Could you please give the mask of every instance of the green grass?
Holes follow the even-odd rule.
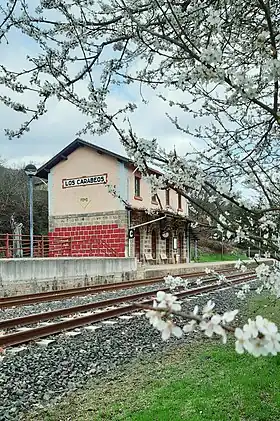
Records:
[[[119,371],[112,377],[91,384],[88,389],[75,396],[68,397],[63,403],[31,416],[27,420],[46,421],[119,421],[123,420],[144,421],[280,421],[280,357],[269,357],[256,359],[248,355],[235,354],[233,341],[224,346],[216,341],[207,341],[206,344],[188,344],[160,355],[126,367],[124,371]],[[276,323],[280,323],[280,303],[265,297],[250,301],[249,308],[250,314],[258,313],[268,317]]]
[[[223,255],[219,253],[210,253],[208,254],[200,254],[198,259],[196,260],[199,262],[207,262],[226,261],[237,261],[238,259],[243,260],[248,260],[248,258],[246,255],[242,254],[238,255],[234,254],[225,254]]]

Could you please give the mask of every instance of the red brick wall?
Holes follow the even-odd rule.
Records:
[[[84,226],[78,226],[57,228],[52,232],[49,233],[49,257],[69,256],[86,257],[92,256],[97,257],[125,257],[126,229],[117,225],[119,224],[110,224],[106,225]]]

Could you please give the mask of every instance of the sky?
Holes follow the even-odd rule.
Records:
[[[88,120],[77,109],[67,102],[52,101],[47,114],[42,117],[31,126],[31,130],[18,139],[9,140],[4,131],[6,128],[16,130],[22,122],[26,120],[26,116],[15,112],[0,103],[0,159],[8,166],[19,167],[31,162],[39,166],[48,160],[76,138],[76,134]],[[166,116],[165,112],[170,112],[170,108],[149,89],[144,90],[145,100],[149,101],[147,106],[141,101],[138,86],[127,85],[129,86],[115,88],[108,99],[109,107],[113,112],[129,101],[135,101],[139,109],[131,117],[133,130],[141,137],[157,138],[161,146],[170,149],[176,148],[179,155],[191,150],[191,145],[198,146],[184,134],[176,129]],[[18,32],[11,32],[7,42],[0,44],[0,51],[1,63],[13,70],[17,70],[27,66],[26,54],[32,55],[36,54],[37,45]],[[118,153],[126,154],[115,132],[113,130],[103,136],[82,135],[83,139]],[[0,84],[0,95],[4,95],[9,92]],[[32,98],[24,94],[24,102],[32,102]],[[188,116],[181,114],[182,121],[186,121]],[[172,98],[176,100],[179,94],[173,93]]]

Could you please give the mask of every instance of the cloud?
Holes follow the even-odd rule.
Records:
[[[53,98],[49,104],[49,111],[31,126],[31,130],[19,139],[9,140],[4,134],[4,128],[15,130],[27,119],[26,115],[17,113],[0,104],[1,126],[0,124],[0,158],[5,160],[9,165],[20,166],[30,161],[39,164],[56,154],[76,137],[76,133],[87,123],[87,117],[81,114],[74,106],[67,102],[59,102]],[[192,118],[182,111],[174,108],[170,109],[167,103],[158,98],[154,91],[150,88],[143,88],[141,93],[139,85],[132,84],[113,88],[108,99],[108,108],[112,114],[129,102],[136,102],[137,110],[131,114],[130,118],[134,132],[140,137],[157,138],[161,147],[172,149],[176,147],[178,152],[183,154],[192,150],[193,145],[199,148],[199,144],[182,132],[178,131],[166,116],[166,112],[178,117],[181,123],[194,124]],[[1,45],[0,49],[1,55],[1,62],[16,69],[29,65],[25,58],[27,54],[36,54],[37,47],[33,42],[27,41],[26,37],[14,32],[9,40],[9,45]],[[104,136],[83,136],[85,140],[99,145],[116,152],[124,154],[124,150],[115,132],[112,130]],[[178,100],[186,99],[186,94],[175,91],[166,91],[168,99]],[[34,96],[30,94],[24,94],[23,99],[29,103],[34,103]],[[79,87],[79,92],[87,92],[87,82],[83,81]],[[101,69],[97,69],[94,76],[98,77]],[[3,86],[0,93],[5,93]],[[142,101],[142,94],[146,102]],[[119,120],[121,125],[122,115]]]
[[[24,168],[27,164],[31,163],[35,165],[38,168],[46,162],[53,156],[49,155],[44,155],[40,156],[32,155],[26,155],[28,156],[23,156],[19,158],[13,159],[13,158],[5,160],[4,162],[5,166],[12,168]]]

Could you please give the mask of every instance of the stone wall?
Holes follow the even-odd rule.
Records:
[[[127,215],[126,211],[113,211],[115,212],[97,213],[92,213],[80,215],[67,215],[51,217],[49,223],[50,227],[49,240],[49,257],[67,256],[88,257],[92,256],[97,257],[125,257],[127,254]]]
[[[49,231],[51,232],[55,230],[55,228],[67,227],[78,226],[89,226],[112,224],[116,224],[116,223],[120,226],[127,226],[127,212],[124,210],[120,211],[104,212],[81,214],[83,215],[76,214],[72,214],[57,216],[49,216]]]

